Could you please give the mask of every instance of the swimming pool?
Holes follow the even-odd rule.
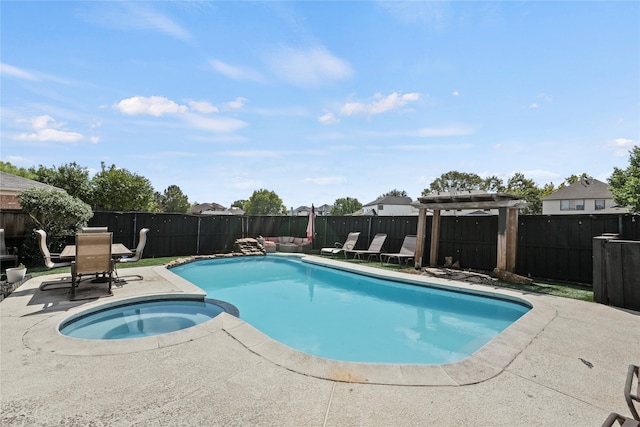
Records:
[[[531,308],[523,303],[391,281],[316,265],[297,259],[268,256],[197,261],[173,268],[172,272],[203,289],[209,297],[229,302],[239,309],[242,319],[272,338],[298,350],[324,358],[354,362],[408,364],[444,364],[463,360],[479,349]]]

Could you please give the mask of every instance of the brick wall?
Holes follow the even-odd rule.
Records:
[[[4,210],[7,209],[20,209],[20,204],[18,199],[16,195],[0,195],[0,209]]]

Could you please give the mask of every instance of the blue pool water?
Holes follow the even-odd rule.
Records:
[[[120,305],[82,315],[68,321],[61,325],[60,332],[65,335],[76,338],[106,340],[112,340],[150,336],[176,331],[188,328],[209,320],[225,310],[220,306],[207,301],[197,300],[177,300],[171,299],[140,302]]]
[[[200,261],[173,268],[173,272],[203,289],[208,297],[229,302],[238,308],[241,318],[272,338],[298,350],[321,357],[345,361],[404,364],[441,364],[459,361],[471,355],[531,308],[514,302],[379,279],[315,265],[300,260],[266,256],[208,260]]]

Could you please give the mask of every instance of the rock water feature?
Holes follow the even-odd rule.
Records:
[[[236,240],[234,243],[234,248],[233,252],[229,253],[209,255],[198,255],[185,258],[180,258],[170,262],[166,267],[169,268],[195,261],[206,259],[223,258],[242,256],[261,256],[266,255],[266,249],[259,241],[253,238],[242,238]]]
[[[266,253],[265,247],[254,238],[242,238],[236,240],[234,244],[234,252],[238,252],[244,255],[265,255]]]

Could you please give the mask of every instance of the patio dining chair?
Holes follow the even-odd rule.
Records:
[[[132,251],[133,256],[120,258],[118,261],[120,263],[131,263],[139,261],[142,257],[144,249],[146,245],[147,239],[147,234],[150,230],[147,228],[142,228],[139,233],[139,238],[137,248]]]
[[[108,278],[108,291],[111,296],[112,292],[112,288],[114,264],[112,257],[112,243],[113,233],[110,232],[106,233],[80,233],[76,235],[76,252],[75,259],[71,266],[72,279],[71,294],[71,299],[75,298],[76,289],[83,275],[91,275],[102,274]]]
[[[630,411],[636,420],[640,421],[640,366],[636,365],[630,364],[628,368],[627,378],[625,383],[624,396]]]
[[[116,259],[115,272],[118,283],[121,279],[117,271],[117,264],[120,263],[125,263],[125,264],[138,262],[142,258],[144,249],[146,245],[147,239],[148,228],[142,228],[139,233],[139,237],[138,242],[136,249],[132,250],[132,256],[120,258]],[[134,277],[138,277],[141,281],[144,277],[140,275],[132,275]]]
[[[61,267],[71,266],[71,261],[65,261],[60,259],[60,253],[50,253],[47,243],[47,233],[43,230],[35,230],[36,235],[38,242],[40,250],[44,258],[44,262],[46,267],[50,269],[54,268]]]
[[[5,236],[4,229],[0,229],[0,263],[7,261],[13,262],[13,267],[16,267],[18,265],[18,261],[17,248],[13,247],[8,249],[5,243]]]
[[[102,227],[83,227],[82,229],[82,233],[95,233],[108,232],[108,227],[104,227],[100,226]]]

